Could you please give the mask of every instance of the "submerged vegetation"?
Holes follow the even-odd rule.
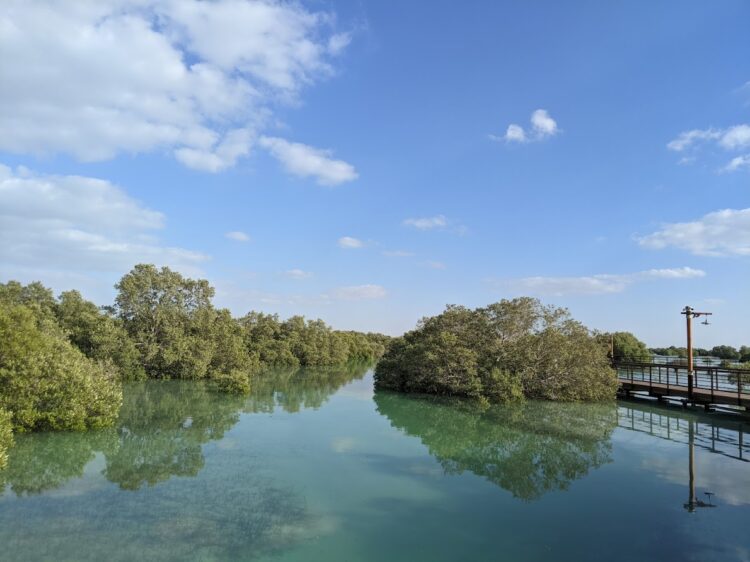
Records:
[[[341,365],[351,361],[374,361],[384,352],[387,336],[333,330],[320,320],[309,321],[298,315],[282,322],[278,316],[252,312],[237,320],[227,310],[213,307],[214,290],[206,280],[193,280],[169,269],[139,264],[119,281],[114,306],[99,308],[75,291],[68,291],[55,298],[51,290],[36,282],[25,286],[13,280],[0,286],[0,467],[4,464],[5,452],[13,441],[7,425],[15,431],[54,430],[80,430],[113,425],[122,402],[122,382],[149,378],[207,380],[217,389],[247,395],[255,375],[264,367],[285,366]]]
[[[580,323],[571,318],[567,310],[543,305],[533,298],[516,298],[473,310],[460,306],[449,306],[442,314],[421,320],[416,329],[393,341],[377,366],[375,374],[376,388],[408,392],[465,396],[492,402],[521,400],[525,397],[553,400],[595,401],[614,398],[617,386],[616,375],[610,364],[607,348],[597,336]]]

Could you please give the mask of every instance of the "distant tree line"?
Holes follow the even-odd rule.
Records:
[[[693,357],[714,357],[728,361],[741,362],[750,362],[750,346],[742,346],[738,349],[732,346],[726,345],[718,345],[710,349],[700,348],[693,348]],[[671,346],[663,348],[649,348],[652,353],[660,355],[678,357],[687,357],[687,347],[682,347]]]
[[[614,360],[633,362],[650,362],[654,355],[682,358],[687,358],[687,348],[678,346],[648,348],[645,343],[629,332],[601,333],[599,337],[602,342],[610,346],[610,353]],[[742,346],[738,349],[728,345],[717,345],[710,349],[702,348],[693,348],[693,357],[713,357],[723,360],[723,364],[727,366],[750,362],[750,346]]]
[[[521,400],[526,397],[554,400],[596,401],[615,398],[617,381],[607,347],[600,337],[572,318],[566,309],[543,305],[535,299],[525,297],[500,302],[472,310],[461,306],[449,306],[439,315],[421,320],[416,329],[393,341],[375,369],[375,388],[419,393],[466,396],[490,402]]]
[[[165,267],[138,264],[116,284],[117,295],[113,306],[101,308],[83,298],[78,291],[65,291],[56,299],[51,290],[37,282],[25,285],[12,281],[0,285],[0,466],[5,464],[5,451],[12,441],[12,431],[84,429],[112,425],[122,402],[121,382],[150,378],[207,380],[221,389],[246,393],[255,374],[269,366],[306,366],[339,365],[352,361],[373,361],[383,354],[389,338],[383,335],[333,330],[323,322],[297,316],[281,321],[278,316],[252,312],[236,320],[227,309],[216,308],[212,303],[214,290],[207,281],[190,279]]]

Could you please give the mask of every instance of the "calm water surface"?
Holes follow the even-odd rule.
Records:
[[[483,409],[471,404],[373,392],[371,372],[355,367],[348,369],[269,373],[247,399],[218,394],[196,382],[156,382],[128,385],[118,427],[98,433],[19,435],[7,470],[0,473],[0,560],[108,561],[133,560],[416,561],[655,560],[750,561],[750,426],[735,420],[625,402],[600,406],[538,403]],[[691,502],[690,448],[693,452],[693,494]]]

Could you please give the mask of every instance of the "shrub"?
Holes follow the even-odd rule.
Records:
[[[23,305],[2,304],[0,308],[0,406],[11,413],[13,427],[18,431],[37,430],[79,430],[111,425],[116,418],[122,399],[121,385],[101,364],[87,358],[67,340],[59,328],[46,317],[40,317],[33,309]]]
[[[213,379],[212,379],[216,387],[221,391],[238,394],[249,394],[250,390],[250,379],[248,373],[236,369],[227,372],[214,375]]]

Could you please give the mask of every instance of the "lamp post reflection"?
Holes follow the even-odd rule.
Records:
[[[697,508],[716,507],[711,501],[712,492],[703,492],[708,498],[707,502],[696,498],[695,487],[695,449],[694,444],[695,422],[690,419],[688,426],[689,450],[689,497],[688,502],[684,504],[684,508],[689,512],[695,512]]]

